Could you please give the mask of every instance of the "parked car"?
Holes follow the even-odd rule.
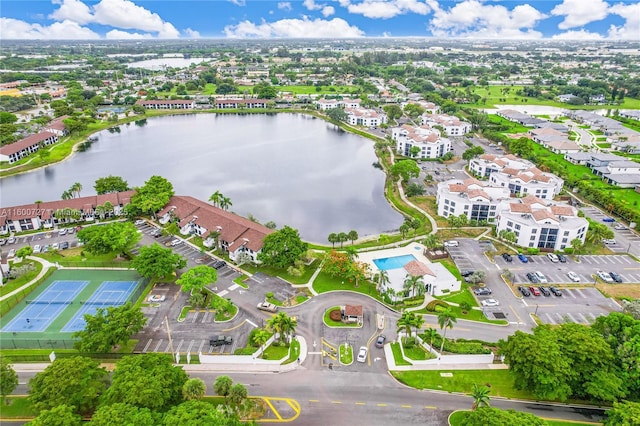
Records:
[[[475,295],[491,295],[492,293],[491,289],[486,287],[478,287],[480,288],[475,288],[473,291]]]
[[[67,230],[67,234],[74,234],[75,232],[75,228],[68,228]]]
[[[532,272],[530,272],[526,274],[527,278],[533,283],[539,283],[538,277]]]
[[[383,348],[384,345],[386,340],[386,336],[384,335],[379,335],[376,341],[375,346],[378,348]]]
[[[33,246],[33,253],[36,254],[41,252],[41,246],[37,244]]]
[[[519,260],[523,263],[528,263],[528,259],[527,258],[524,254],[521,253],[519,254],[518,255]]]
[[[531,293],[535,296],[540,296],[541,294],[539,290],[535,287],[534,286],[530,286],[529,289]]]
[[[60,229],[58,234],[59,236],[63,236],[67,234],[67,229],[65,228],[61,228],[63,229]]]
[[[558,297],[562,296],[562,292],[557,288],[554,286],[550,286],[549,289],[554,295]]]
[[[154,237],[154,238],[158,238],[162,236],[162,231],[160,229],[156,229],[152,231],[150,235]]]
[[[11,249],[8,254],[8,258],[12,258],[15,257],[16,251],[15,249]]]
[[[360,348],[357,357],[357,361],[362,363],[366,362],[368,351],[367,347],[363,347],[365,346],[361,347]]]
[[[541,272],[539,271],[535,271],[534,274],[538,280],[539,283],[543,283],[544,284],[548,282],[545,275]]]
[[[3,238],[1,239],[0,240],[0,246],[2,246],[6,244],[7,242],[7,240]]]
[[[557,255],[560,262],[561,263],[565,263],[567,262],[567,258],[566,256],[562,254],[559,254]]]
[[[212,267],[217,270],[218,269],[222,268],[222,267],[226,266],[226,262],[222,260],[218,260],[212,264]]]
[[[604,217],[602,220],[602,221],[607,223],[611,223],[615,222],[615,219],[608,217]]]
[[[52,242],[51,249],[52,250],[59,250],[59,243],[57,242],[53,243]]]
[[[580,279],[579,275],[572,271],[569,271],[567,274],[567,275],[571,280],[571,281],[575,282],[579,282],[580,280]]]
[[[273,304],[266,301],[265,301],[263,302],[258,303],[257,307],[260,311],[261,310],[274,313],[277,312],[278,308],[277,306]]]
[[[166,300],[166,296],[165,295],[161,295],[157,294],[156,295],[152,295],[148,298],[149,302],[158,303],[158,302],[162,302]]]
[[[620,224],[616,224],[614,227],[614,229],[619,230],[625,230],[626,228],[625,226]]]
[[[50,245],[47,244],[43,246],[41,252],[44,253],[48,252],[50,248]]]
[[[550,297],[551,293],[549,289],[543,286],[539,286],[538,288],[543,295],[548,297],[549,295]]]
[[[467,277],[473,275],[473,273],[476,271],[470,270],[464,270],[460,273],[462,277]]]
[[[459,246],[459,242],[454,240],[449,240],[451,241],[445,241],[444,244],[445,247],[457,247]]]
[[[551,262],[556,263],[560,262],[559,261],[559,257],[554,253],[547,253],[547,256]]]
[[[141,219],[137,219],[139,220],[135,220],[134,224],[137,226],[142,225],[144,225],[146,223],[145,220]]]
[[[172,246],[176,246],[182,243],[183,242],[179,239],[173,239],[170,244]]]
[[[60,245],[60,249],[64,250],[69,248],[69,242],[65,241],[63,241]]]
[[[12,236],[8,238],[7,241],[8,244],[12,244],[16,242],[16,238]]]
[[[618,273],[614,272],[609,272],[610,277],[617,283],[621,283],[623,281],[621,276]]]
[[[486,307],[490,307],[499,306],[499,302],[497,300],[493,299],[486,299],[481,302],[482,306]]]
[[[604,271],[600,270],[599,269],[596,273],[597,276],[602,280],[608,283],[614,282],[613,278],[610,275],[610,274]]]
[[[614,239],[603,239],[602,242],[606,245],[614,245],[616,244],[616,240]]]
[[[522,286],[518,286],[518,291],[525,297],[529,297],[531,294],[529,290],[526,287]]]
[[[512,262],[512,256],[508,253],[504,253],[503,252],[502,257],[506,262]]]
[[[215,347],[217,346],[230,345],[233,343],[233,339],[231,336],[219,335],[220,336],[215,336],[210,339],[210,345]]]

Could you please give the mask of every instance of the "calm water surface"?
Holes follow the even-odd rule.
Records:
[[[84,186],[82,195],[94,194],[93,184],[97,178],[109,175],[123,176],[131,186],[139,186],[152,175],[161,175],[173,183],[176,194],[189,195],[205,200],[218,189],[234,203],[229,210],[245,216],[252,214],[261,222],[274,221],[278,226],[289,225],[298,229],[304,239],[325,244],[329,232],[347,232],[353,228],[362,236],[381,233],[397,229],[402,222],[402,217],[390,207],[383,194],[385,174],[371,165],[376,159],[371,141],[342,131],[321,120],[299,114],[241,115],[194,114],[147,119],[145,125],[122,125],[120,133],[101,132],[97,134],[98,139],[87,151],[78,153],[65,162],[29,173],[0,180],[1,206],[9,206],[30,203],[36,200],[55,200],[76,181]]]

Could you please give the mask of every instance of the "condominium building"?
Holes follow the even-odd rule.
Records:
[[[488,183],[472,178],[462,180],[454,179],[438,183],[436,203],[438,207],[438,215],[445,217],[464,215],[470,220],[481,221],[485,221],[489,223],[494,223],[498,214],[499,208],[509,202],[510,197],[510,193],[509,189],[505,187],[489,185]]]
[[[406,125],[392,129],[392,138],[396,143],[396,151],[402,155],[409,157],[413,157],[424,159],[433,159],[441,157],[451,150],[451,141],[447,138],[441,136],[440,131],[429,126],[422,126],[418,127]],[[420,148],[416,156],[411,151],[413,147]]]
[[[470,123],[461,120],[456,117],[443,114],[432,114],[424,113],[421,118],[421,125],[428,125],[432,127],[437,126],[441,127],[447,136],[462,136],[471,131],[472,127]]]

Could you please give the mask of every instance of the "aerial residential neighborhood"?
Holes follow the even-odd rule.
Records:
[[[557,1],[532,3],[411,1],[347,2],[219,2],[213,14],[210,1],[193,3],[105,0],[8,3],[2,7],[0,61],[0,391],[1,424],[244,424],[261,423],[385,425],[636,425],[640,404],[640,233],[640,74],[635,2]]]

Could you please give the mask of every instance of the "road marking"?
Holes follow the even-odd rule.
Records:
[[[216,294],[221,297],[222,297],[229,293],[227,290],[223,290],[218,293]]]
[[[424,408],[429,409],[434,409],[434,410],[438,408],[435,406],[424,406]]]
[[[246,322],[247,322],[252,325],[254,325],[252,326],[256,328],[258,327],[257,324],[256,324],[251,321],[247,319],[246,318]]]
[[[308,355],[318,355],[324,353],[320,351],[315,351],[317,352],[307,352]]]
[[[518,320],[518,322],[522,322],[522,320],[515,310],[511,305],[510,308]],[[526,306],[526,303],[525,304]]]
[[[234,284],[227,289],[230,291],[231,291],[235,290],[240,287],[241,287],[241,286],[237,284]]]
[[[377,405],[377,406],[381,407],[385,407],[388,405],[385,403],[379,403],[375,405]]]
[[[364,402],[355,402],[355,405],[366,405],[366,403]]]
[[[412,406],[410,405],[403,404],[405,405],[401,405],[401,408],[412,408]]]
[[[258,326],[252,323],[247,319],[244,320],[244,321],[237,325],[233,327],[226,329],[221,330],[224,331],[231,331],[236,329],[242,326],[247,322],[249,322],[255,326],[253,327],[257,327]]]
[[[342,404],[342,402],[340,401],[331,401],[332,404]]]
[[[313,399],[308,401],[310,402],[314,402],[315,403],[319,402],[319,400]]]

